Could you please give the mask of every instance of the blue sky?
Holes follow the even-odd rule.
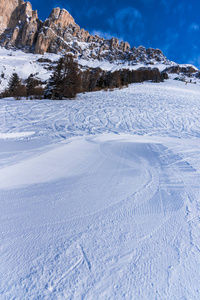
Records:
[[[168,59],[172,60],[178,63],[191,63],[200,68],[200,1],[196,0],[123,0],[119,1],[109,0],[103,0],[99,1],[95,0],[75,0],[71,1],[65,0],[30,0],[34,9],[38,9],[39,18],[43,20],[47,18],[54,7],[59,7],[67,9],[74,18],[78,25],[93,34],[97,34],[106,38],[117,37],[122,40],[129,42],[131,46],[137,46],[144,45],[146,48],[151,47],[161,49]]]

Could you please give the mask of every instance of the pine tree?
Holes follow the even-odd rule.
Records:
[[[61,57],[57,65],[53,74],[50,79],[46,90],[44,94],[45,98],[58,99],[62,100],[64,98],[74,98],[76,95],[80,90],[81,83],[81,79],[78,67],[78,64],[74,61],[72,56],[70,55],[66,55],[62,57]]]
[[[101,77],[102,72],[100,68],[96,68],[96,69],[91,70],[90,76],[89,91],[93,91],[97,88],[98,90],[99,86],[98,86],[100,75]]]
[[[21,82],[17,73],[13,73],[11,76],[11,77],[8,84],[8,92],[10,95],[11,96],[18,96],[18,92],[21,84]]]
[[[74,61],[72,56],[65,56],[63,59],[64,70],[63,71],[63,96],[67,98],[75,98],[76,94],[80,91],[81,79],[79,72],[78,65],[75,61]]]
[[[119,71],[115,71],[111,73],[110,80],[110,87],[113,88],[117,88],[121,87],[121,83]]]
[[[27,80],[26,90],[27,96],[27,97],[32,96],[35,94],[35,87],[36,85],[35,80],[32,73],[31,75],[30,73],[30,75]]]

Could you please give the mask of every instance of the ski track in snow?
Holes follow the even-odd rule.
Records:
[[[0,226],[0,299],[200,299],[200,173],[199,145],[200,131],[200,87],[193,85],[170,81],[159,84],[147,83],[130,85],[127,89],[80,94],[77,101],[17,101],[4,99],[0,101]]]

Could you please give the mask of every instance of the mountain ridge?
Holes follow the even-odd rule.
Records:
[[[143,62],[144,64],[153,65],[160,63],[168,64],[169,62],[160,49],[146,48],[142,46],[137,47],[131,47],[128,42],[119,42],[118,38],[105,39],[96,35],[92,35],[84,29],[82,29],[76,24],[74,19],[67,10],[58,7],[53,9],[49,17],[43,22],[38,17],[37,10],[33,12],[31,3],[20,0],[13,0],[9,1],[9,5],[5,0],[2,0],[0,6],[0,45],[7,48],[21,49],[24,51],[40,54],[49,53],[72,53],[76,58],[104,60],[107,60],[111,62],[118,61],[124,61],[128,62],[132,65]]]

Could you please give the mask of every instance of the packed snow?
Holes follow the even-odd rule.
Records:
[[[200,146],[200,86],[169,80],[163,83],[152,83],[134,84],[120,90],[95,92],[77,95],[77,100],[62,101],[1,99],[0,104],[0,232],[1,237],[0,258],[0,299],[7,299],[149,299],[200,299]]]

